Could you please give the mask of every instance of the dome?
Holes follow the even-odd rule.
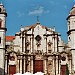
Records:
[[[75,5],[74,5],[70,12],[70,15],[75,15]]]
[[[68,18],[72,17],[70,16],[75,16],[75,5],[74,5],[71,10],[68,17],[67,18],[68,21]]]

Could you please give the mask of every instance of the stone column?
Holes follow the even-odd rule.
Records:
[[[53,57],[53,66],[52,75],[55,75],[55,63],[54,65],[55,61]]]
[[[56,56],[56,75],[58,74],[58,56]]]
[[[20,73],[22,73],[22,59],[20,60]],[[22,58],[22,57],[21,57]]]
[[[69,63],[68,61],[69,67],[68,65],[69,73],[72,74],[72,57],[70,56],[68,57]]]
[[[60,74],[60,63],[61,59],[60,61],[60,55],[58,53],[58,74]]]
[[[30,72],[31,68],[30,57],[28,57],[28,70],[27,68],[28,72]]]
[[[4,57],[4,50],[2,49],[0,49],[0,68],[4,69],[4,62],[5,64],[4,60],[5,62]]]
[[[25,51],[25,31],[24,34],[24,45],[23,43],[24,47],[24,53]]]
[[[31,42],[31,48],[30,46],[31,50],[31,54],[32,52],[32,40],[33,36],[31,36],[31,40],[30,44]]]
[[[24,72],[26,72],[26,56],[24,56]]]
[[[55,52],[55,36],[53,36],[53,52]]]
[[[69,73],[71,73],[71,60],[69,60]]]
[[[45,56],[44,63],[44,73],[47,74],[47,58]]]
[[[7,74],[7,66],[8,68],[7,62],[8,64],[7,60],[7,56],[5,56],[5,71]]]
[[[61,67],[61,62],[60,64],[61,60],[59,60],[59,75],[60,75]]]
[[[55,36],[55,52],[57,52],[57,36]]]
[[[20,47],[20,51],[22,51],[22,32],[20,37],[21,37]]]
[[[55,34],[54,33],[53,40],[53,52],[57,52],[57,38]]]
[[[31,56],[31,73],[33,73],[33,56]]]
[[[72,50],[72,66],[74,71],[75,71],[75,50]],[[74,73],[74,74],[75,74],[75,73]]]

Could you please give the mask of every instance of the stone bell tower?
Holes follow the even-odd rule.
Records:
[[[6,27],[6,20],[7,14],[5,9],[2,3],[0,3],[0,69],[4,70],[4,63],[5,51],[5,42],[6,30],[7,30]],[[1,72],[0,74],[1,75]]]
[[[72,53],[72,67],[75,73],[75,5],[74,5],[71,10],[68,17],[67,16],[68,29],[68,33],[67,31],[68,37],[68,44]]]

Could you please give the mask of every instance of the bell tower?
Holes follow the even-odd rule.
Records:
[[[67,31],[68,37],[68,44],[72,53],[72,66],[74,70],[75,73],[75,5],[74,5],[71,10],[68,17],[67,16],[68,29],[68,33]]]
[[[6,30],[7,30],[6,27],[6,20],[7,14],[5,9],[2,3],[0,3],[0,69],[4,70],[4,66],[5,62],[4,64],[5,51],[5,42]]]

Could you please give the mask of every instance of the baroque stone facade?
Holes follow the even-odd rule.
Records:
[[[56,32],[55,28],[49,28],[45,26],[41,25],[41,23],[39,22],[37,22],[33,25],[28,26],[24,27],[21,27],[20,31],[15,34],[15,36],[7,36],[6,35],[6,18],[7,14],[3,5],[4,4],[0,4],[0,53],[1,57],[0,59],[3,61],[0,61],[0,67],[2,70],[2,71],[0,70],[0,75],[6,75],[4,74],[13,75],[15,73],[19,73],[17,72],[24,74],[22,73],[28,72],[35,73],[40,71],[46,74],[47,75],[66,75],[64,74],[69,73],[69,75],[74,75],[75,71],[75,55],[74,57],[75,51],[75,38],[74,40],[75,34],[75,25],[74,27],[75,21],[75,5],[71,10],[69,16],[67,17],[68,25],[68,33],[67,31],[68,37],[68,44],[65,44],[64,41],[62,41],[60,33]],[[5,39],[5,35],[6,37],[6,40]],[[6,42],[6,45],[5,43]]]
[[[51,75],[63,75],[61,74],[65,75],[66,69],[66,64],[68,64],[70,72],[71,74],[71,68],[72,70],[71,64],[72,66],[71,52],[67,49],[67,45],[65,45],[65,44],[61,39],[61,35],[55,31],[55,28],[49,28],[40,24],[40,22],[37,22],[37,23],[31,26],[23,27],[22,26],[19,33],[18,31],[15,35],[15,38],[11,40],[14,40],[8,45],[6,58],[10,60],[7,61],[6,59],[7,66],[9,66],[9,69],[5,69],[7,70],[7,73],[12,73],[12,72],[15,73],[16,72],[23,73],[28,72],[35,73],[40,71],[46,74]],[[11,70],[13,67],[15,72],[12,71],[14,70],[11,71]],[[9,41],[6,42],[8,43],[11,41],[7,42]]]

